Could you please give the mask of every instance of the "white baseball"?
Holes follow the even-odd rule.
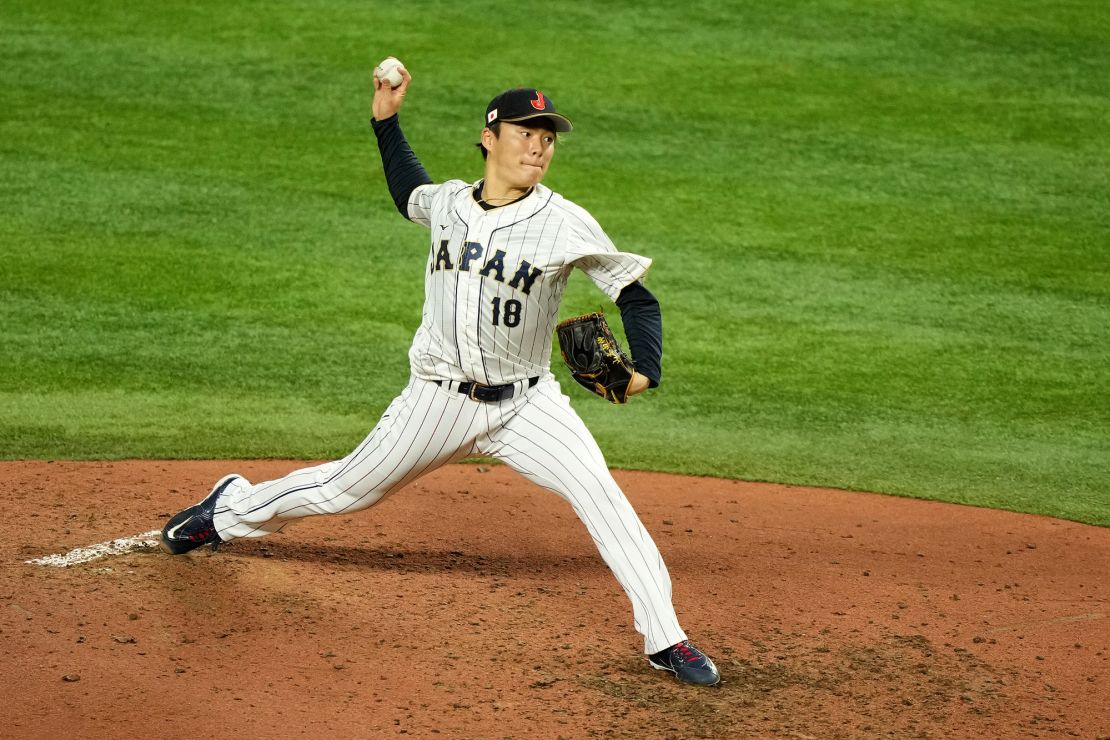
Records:
[[[404,66],[399,60],[393,57],[387,57],[374,69],[374,76],[383,82],[394,88],[402,84],[403,78],[400,71]]]

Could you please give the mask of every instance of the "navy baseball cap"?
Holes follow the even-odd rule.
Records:
[[[505,91],[494,98],[487,107],[485,125],[488,126],[499,121],[514,123],[537,118],[548,118],[551,122],[556,132],[569,132],[573,128],[570,120],[557,112],[554,103],[542,92],[533,88],[514,88]]]

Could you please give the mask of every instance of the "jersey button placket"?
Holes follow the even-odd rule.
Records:
[[[459,255],[459,290],[456,302],[456,334],[459,344],[459,355],[462,365],[461,369],[466,377],[486,384],[486,379],[479,344],[482,314],[482,287],[480,271],[489,234],[482,219],[477,219],[477,226],[470,229]],[[469,261],[467,249],[481,248],[482,254],[475,255],[471,251]],[[467,247],[468,243],[478,247]],[[467,269],[462,270],[465,262]]]

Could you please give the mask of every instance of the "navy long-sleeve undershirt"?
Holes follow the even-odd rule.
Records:
[[[418,187],[433,182],[408,143],[400,127],[397,114],[382,121],[372,120],[371,124],[376,136],[388,187],[397,208],[403,217],[408,218],[407,204],[412,191]]]
[[[620,312],[629,347],[637,372],[649,378],[651,388],[658,386],[661,380],[662,336],[662,325],[660,305],[655,296],[638,280],[623,288],[616,301]]]

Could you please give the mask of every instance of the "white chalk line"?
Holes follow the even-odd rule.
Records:
[[[160,539],[160,529],[129,537],[126,537],[75,549],[67,553],[50,555],[35,559],[25,561],[26,564],[39,565],[53,567],[66,567],[91,561],[102,557],[120,555],[136,550],[158,547]]]
[[[1048,625],[1098,620],[1106,618],[1107,614],[1100,612],[1092,612],[1083,614],[1069,615],[1048,619],[1025,622],[1006,626],[1001,626],[988,631],[991,633],[998,633],[1014,631]]]

